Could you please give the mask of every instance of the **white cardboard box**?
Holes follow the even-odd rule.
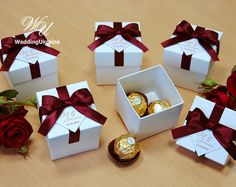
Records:
[[[181,97],[168,75],[164,69],[160,64],[151,68],[138,72],[132,74],[118,79],[117,83],[116,100],[116,108],[120,115],[129,132],[136,134],[137,141],[146,138],[155,134],[166,130],[175,126],[178,119],[184,102]],[[171,105],[171,107],[161,112],[145,116],[140,118],[131,105],[126,95],[127,93],[135,91],[140,92],[146,95],[149,102],[159,99],[166,99]]]
[[[71,155],[82,152],[98,148],[99,144],[99,138],[101,131],[102,128],[100,124],[94,121],[87,117],[85,117],[80,126],[80,138],[79,142],[77,142],[69,144],[69,130],[58,123],[58,120],[56,123],[52,128],[46,137],[47,143],[51,158],[53,160],[57,159]],[[56,89],[54,88],[55,89],[44,90],[46,91],[41,91],[36,93],[38,105],[38,109],[42,104],[42,96],[45,95],[51,95],[57,97],[58,97],[58,95]],[[83,88],[89,88],[86,80],[78,83],[72,84],[66,86],[70,96],[77,90]],[[93,104],[89,106],[96,111],[96,107],[95,104]],[[43,116],[42,121],[45,120],[46,116]],[[72,107],[67,107],[70,111]]]
[[[212,150],[211,150],[205,154],[203,154],[205,157],[222,165],[226,165],[229,159],[229,155],[227,151],[220,145],[219,147],[219,145]],[[198,96],[196,96],[194,100],[190,109],[190,111],[192,111],[196,108],[198,108],[203,111],[203,112],[208,119],[209,119],[210,116],[215,105],[215,103],[205,99]],[[209,133],[210,130],[206,130],[191,135],[180,138],[177,139],[176,144],[198,154],[200,156],[198,152],[196,152],[196,148],[193,142],[193,136],[199,135],[203,132],[206,137],[206,133]],[[228,108],[225,108],[220,120],[219,123],[223,125],[231,128],[235,130],[236,130],[236,123],[235,125],[236,117],[236,112]],[[184,125],[186,125],[186,121],[185,119]],[[210,135],[211,139],[212,139],[213,135]],[[214,139],[217,141],[215,138]]]
[[[206,51],[199,43],[196,39],[191,39],[193,45],[197,45],[197,48],[198,52],[193,54],[192,57],[190,66],[190,70],[181,69],[181,61],[183,52],[183,48],[178,43],[164,48],[164,61],[163,65],[176,86],[180,86],[180,87],[195,91],[198,91],[197,86],[198,88],[198,83],[199,83],[206,79],[210,72],[214,63],[220,63],[218,62],[214,62],[212,61],[210,56]],[[218,40],[220,40],[224,32],[214,31],[218,33]],[[216,46],[212,46],[214,50],[216,50]],[[194,25],[192,25],[193,29],[197,27]],[[172,37],[170,38],[172,38],[176,35],[172,35]]]
[[[99,85],[103,85],[107,84],[109,85],[116,84],[117,80],[117,78],[139,71],[141,67],[142,61],[142,57],[143,51],[139,48],[127,41],[123,39],[120,40],[124,43],[124,66],[115,66],[115,51],[116,47],[115,46],[111,47],[112,46],[110,42],[114,39],[115,40],[115,38],[114,38],[110,40],[101,45],[95,49],[95,58],[96,72],[96,76],[97,84]],[[99,25],[107,25],[111,27],[113,27],[113,22],[96,22],[95,25],[95,31]],[[130,22],[122,22],[122,27],[126,26],[127,24],[132,23]],[[120,39],[121,35],[116,35],[116,39]],[[137,40],[141,41],[141,37],[136,37]],[[133,23],[137,23],[140,28],[140,23],[138,22],[132,22]],[[94,39],[96,40],[99,38],[97,37]]]
[[[24,52],[31,53],[29,54],[35,53],[37,57],[35,60],[39,62],[41,77],[32,80],[29,64],[28,62],[23,60],[25,58],[21,56],[21,57],[17,56],[14,61],[8,72],[4,72],[5,75],[9,83],[10,87],[16,89],[19,93],[17,97],[19,99],[23,99],[31,97],[35,95],[35,92],[55,87],[59,86],[58,85],[58,72],[57,57],[50,54],[46,53],[27,47],[23,47],[20,52],[20,53],[24,51]],[[3,55],[3,59],[7,58],[7,54]],[[30,33],[23,34],[27,37]],[[1,42],[0,44],[0,50],[1,48]],[[33,64],[36,61],[32,61]],[[30,52],[33,51],[32,53]]]

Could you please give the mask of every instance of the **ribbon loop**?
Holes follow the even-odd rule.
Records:
[[[175,139],[190,135],[204,130],[209,129],[213,132],[213,134],[216,139],[227,152],[236,160],[236,147],[233,142],[234,139],[236,135],[236,131],[235,130],[220,124],[219,121],[224,110],[221,106],[217,105],[216,104],[209,119],[207,118],[203,112],[199,108],[195,108],[193,111],[189,112],[189,113],[186,119],[186,125],[172,130],[172,135],[174,139]]]

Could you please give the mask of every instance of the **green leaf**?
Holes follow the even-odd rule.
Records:
[[[3,96],[7,98],[7,99],[11,99],[16,97],[18,93],[16,90],[10,89],[8,90],[6,90],[0,93],[0,96]]]
[[[7,102],[7,101],[6,97],[2,96],[0,96],[0,105],[6,104]]]
[[[22,154],[26,154],[28,151],[28,147],[25,145],[21,147],[16,149],[17,152]]]
[[[205,79],[202,83],[201,81],[201,85],[204,87],[208,88],[212,88],[218,85],[219,84],[215,81],[211,79]]]
[[[235,72],[236,70],[236,64],[231,71],[231,73]]]
[[[36,107],[37,107],[37,101],[36,97],[32,97],[30,101],[31,101],[32,104]]]

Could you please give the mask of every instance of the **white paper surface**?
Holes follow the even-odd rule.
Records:
[[[26,46],[24,47],[23,47],[16,57],[16,59],[20,60],[27,63],[35,64],[39,59],[42,53],[39,51],[32,48],[30,48]]]
[[[69,107],[65,108],[60,116],[56,122],[58,124],[71,131],[76,132],[82,123],[85,117],[84,115],[79,112],[73,107]]]
[[[197,39],[194,38],[183,42],[178,43],[178,44],[185,54],[188,56],[188,55],[192,55],[198,53],[203,51],[201,50],[204,50],[202,46],[200,44]]]
[[[201,156],[207,153],[209,153],[216,150],[220,148],[223,148],[216,139],[213,134],[211,130],[206,129],[206,130],[190,135],[192,140],[193,144],[198,156]]]
[[[124,39],[121,35],[118,35],[108,41],[104,43],[109,46],[110,46],[110,47],[118,52],[121,52],[122,51],[131,45],[131,43]]]

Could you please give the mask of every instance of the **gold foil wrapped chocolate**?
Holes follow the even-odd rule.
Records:
[[[138,157],[140,153],[140,148],[138,144],[133,136],[129,134],[125,134],[120,136],[111,142],[110,143],[108,147],[109,152],[113,158],[121,164],[124,165],[128,165],[135,161]]]
[[[129,93],[127,97],[131,104],[134,109],[141,118],[146,112],[148,104],[147,97],[145,95],[138,92],[133,92]]]
[[[165,100],[158,100],[151,102],[148,106],[147,112],[148,114],[157,113],[166,109],[170,107],[171,105]]]

